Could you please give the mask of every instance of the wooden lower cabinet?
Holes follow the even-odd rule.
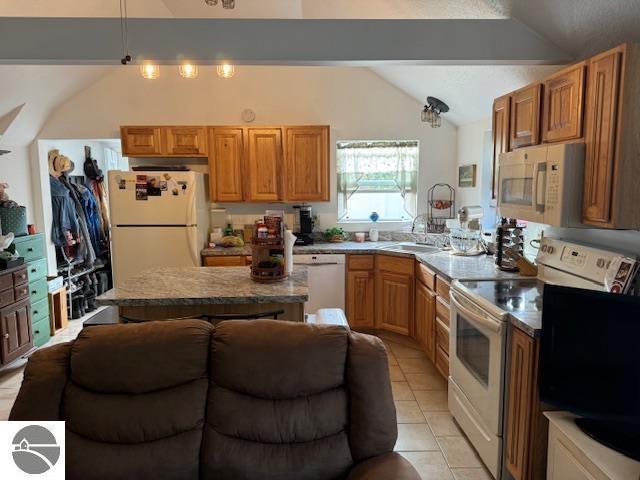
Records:
[[[221,267],[242,266],[251,265],[251,257],[246,256],[242,255],[218,255],[216,256],[207,256],[203,257],[203,265],[207,267]]]
[[[29,297],[19,302],[15,303],[0,310],[0,333],[1,337],[0,346],[0,358],[3,365],[13,361],[32,348],[33,344],[33,337],[31,327],[30,302]]]
[[[436,294],[423,283],[416,279],[415,286],[415,321],[414,338],[423,348],[426,355],[433,362],[435,362],[436,354],[436,337],[435,310]]]
[[[412,319],[413,315],[413,294],[414,286],[412,277],[404,274],[381,271],[378,275],[376,280],[377,300],[377,327],[404,335],[412,335],[413,323]]]
[[[347,272],[347,299],[346,306],[347,310],[346,314],[350,327],[355,328],[374,328],[374,301],[375,275],[373,271],[368,271],[364,270],[360,271],[355,270]]]
[[[521,330],[513,328],[509,348],[510,359],[508,363],[509,367],[507,393],[505,449],[506,463],[507,468],[515,480],[536,480],[545,478],[547,425],[542,415],[538,392],[539,341],[531,337]]]

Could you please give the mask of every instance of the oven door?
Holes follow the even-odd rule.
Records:
[[[502,436],[503,393],[504,383],[506,325],[499,319],[493,316],[456,291],[452,289],[451,294],[450,370],[450,374],[453,380],[493,435]]]
[[[501,216],[542,223],[544,219],[546,186],[546,148],[536,148],[528,150],[518,150],[500,155],[499,163],[498,206]]]

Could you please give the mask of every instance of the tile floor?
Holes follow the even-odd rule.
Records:
[[[491,480],[491,476],[486,472],[477,456],[449,413],[447,406],[447,384],[422,352],[399,343],[384,339],[388,354],[393,393],[396,406],[398,426],[398,439],[395,449],[413,464],[423,480]],[[6,420],[20,386],[26,361],[21,361],[14,364],[11,368],[0,373],[0,420]],[[50,340],[49,345],[67,341],[75,338],[82,328],[83,319],[70,321],[68,327]]]
[[[485,470],[476,454],[447,410],[447,384],[431,362],[421,351],[385,338],[383,340],[387,348],[393,393],[396,406],[398,426],[398,439],[395,449],[412,463],[423,480],[492,480],[490,474]]]

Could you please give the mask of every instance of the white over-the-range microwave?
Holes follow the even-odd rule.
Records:
[[[524,148],[501,154],[499,158],[498,191],[498,208],[501,216],[561,227],[581,227],[582,196],[584,177],[584,164],[585,146],[582,142],[571,144],[558,144]]]

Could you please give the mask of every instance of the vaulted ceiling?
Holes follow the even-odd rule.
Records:
[[[201,0],[128,0],[128,14],[134,18],[167,18],[342,19],[475,19],[486,20],[515,18],[542,38],[577,59],[625,41],[640,42],[640,0],[327,0],[236,0],[236,8],[232,10],[208,6]],[[475,65],[471,58],[468,65],[371,65],[373,71],[423,104],[427,95],[439,97],[450,105],[449,119],[458,126],[487,117],[493,97],[545,76],[559,67],[548,65]],[[90,84],[110,69],[119,67],[73,66],[0,66],[0,117],[25,102],[25,107],[7,133],[7,138],[16,143],[28,142],[36,135],[50,111],[67,98]],[[119,2],[100,0],[0,0],[0,17],[119,17]],[[442,46],[455,39],[443,35]]]

